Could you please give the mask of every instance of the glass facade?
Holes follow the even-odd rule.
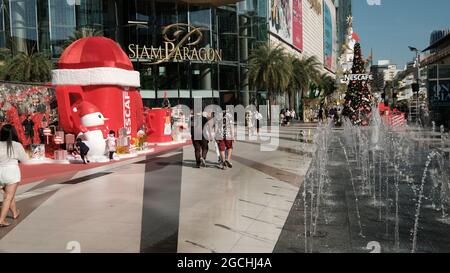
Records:
[[[38,32],[37,7],[37,2],[34,0],[9,0],[9,15],[11,35],[11,42],[14,46],[17,51],[23,51],[29,48],[37,47],[38,36]]]
[[[170,99],[176,99],[175,103],[189,103],[191,98],[202,97],[221,104],[249,103],[254,97],[249,90],[246,74],[248,56],[257,43],[267,40],[267,0],[247,0],[219,7],[206,4],[189,4],[184,1],[140,0],[0,0],[2,7],[0,11],[0,47],[8,47],[15,53],[24,51],[37,50],[56,60],[62,52],[67,42],[77,29],[87,27],[102,31],[105,36],[115,40],[126,50],[130,44],[144,45],[148,47],[164,46],[162,31],[165,26],[180,23],[202,28],[203,39],[196,47],[222,51],[222,60],[213,62],[188,60],[166,62],[156,65],[137,59],[132,60],[136,69],[141,72],[142,92],[145,103],[149,106],[159,105],[162,99],[166,96]]]
[[[428,67],[428,94],[430,102],[431,109],[444,108],[448,108],[450,105],[450,65],[436,64],[438,65],[432,65]]]
[[[50,34],[50,39],[51,51],[54,56],[59,56],[62,52],[64,48],[64,44],[68,38],[72,35],[76,27],[75,11],[75,7],[74,3],[70,1],[52,0],[48,0],[49,8],[49,18],[50,26],[49,30]]]

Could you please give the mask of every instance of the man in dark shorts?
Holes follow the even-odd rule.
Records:
[[[208,145],[209,141],[205,136],[204,130],[206,125],[208,121],[206,117],[203,116],[201,112],[192,116],[191,123],[191,137],[195,152],[196,164],[196,168],[206,167],[206,159],[209,147]],[[197,139],[195,135],[196,130],[198,132]],[[201,134],[201,136],[198,135]]]
[[[89,147],[83,142],[81,138],[78,138],[76,144],[75,144],[77,149],[82,159],[84,164],[90,163],[90,162],[87,157],[87,155],[89,151]]]

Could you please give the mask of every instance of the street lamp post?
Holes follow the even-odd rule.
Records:
[[[414,76],[417,86],[417,95],[416,102],[417,100],[416,109],[416,119],[416,125],[420,124],[419,123],[420,112],[420,108],[419,103],[420,103],[419,99],[420,85],[420,50],[414,47],[410,46],[409,45],[409,50],[416,53],[415,60],[414,58],[414,62],[416,66],[416,70]]]

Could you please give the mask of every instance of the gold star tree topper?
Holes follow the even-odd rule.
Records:
[[[349,15],[346,20],[347,20],[347,24],[350,26],[352,26],[353,21],[353,17],[350,15]]]

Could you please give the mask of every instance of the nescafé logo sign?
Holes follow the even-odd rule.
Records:
[[[214,62],[222,60],[222,52],[223,51],[205,47],[197,48],[203,38],[203,33],[201,32],[207,29],[196,27],[187,24],[179,23],[167,26],[164,28],[162,33],[163,39],[163,46],[157,47],[143,45],[131,44],[128,46],[129,58],[147,61],[151,64],[156,64],[173,61],[193,61]]]
[[[344,78],[345,81],[364,81],[373,80],[373,75],[369,74],[352,74],[348,75],[345,75]]]

